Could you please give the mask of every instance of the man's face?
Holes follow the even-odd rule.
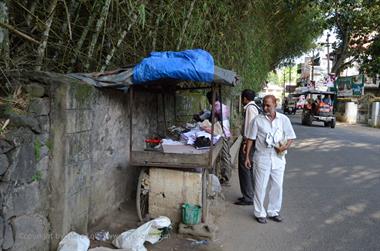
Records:
[[[268,114],[273,114],[275,112],[276,108],[276,102],[275,102],[270,98],[266,98],[263,103],[263,108],[265,113]]]
[[[249,102],[249,100],[245,97],[242,98],[242,103],[244,106],[248,104]]]

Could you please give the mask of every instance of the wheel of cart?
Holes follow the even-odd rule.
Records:
[[[150,184],[149,169],[148,167],[144,167],[142,168],[141,168],[138,180],[137,188],[136,201],[136,207],[138,216],[141,222],[145,222],[145,221],[149,220],[149,200]]]

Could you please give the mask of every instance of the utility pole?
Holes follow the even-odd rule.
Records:
[[[328,32],[326,41],[327,51],[327,74],[331,73],[330,72],[330,61],[329,48],[329,44],[330,46],[329,39],[330,35]]]
[[[314,79],[314,55],[315,57],[314,53],[314,49],[313,49],[312,53],[311,68],[312,66],[311,73],[311,81],[315,80]]]
[[[284,66],[283,74],[284,88],[283,94],[285,98],[286,86],[286,66]]]

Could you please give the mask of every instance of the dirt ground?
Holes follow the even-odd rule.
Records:
[[[117,250],[112,244],[112,240],[122,233],[128,230],[137,228],[139,225],[139,221],[137,216],[134,201],[124,204],[116,211],[101,220],[94,226],[90,227],[90,236],[91,243],[90,248],[101,247],[114,248]],[[222,251],[223,249],[222,241],[218,239],[218,234],[213,241],[209,240],[205,243],[195,242],[198,240],[206,240],[205,238],[198,239],[194,237],[177,234],[177,230],[175,226],[169,237],[156,244],[145,243],[145,247],[150,251],[174,251],[178,250],[185,251]],[[217,220],[224,211],[224,201],[220,198],[211,202],[213,210],[209,216],[210,222],[216,222]],[[110,241],[99,241],[95,240],[95,232],[102,230],[110,232]]]

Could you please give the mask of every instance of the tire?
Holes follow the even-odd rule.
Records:
[[[312,124],[312,116],[310,114],[306,114],[308,115],[304,116],[304,124],[308,126],[311,126]]]
[[[149,168],[142,168],[139,175],[137,187],[136,202],[137,215],[141,222],[147,221],[146,220],[150,217],[148,216],[149,210],[149,188]]]
[[[326,127],[330,127],[330,122],[324,122],[324,126]]]
[[[307,125],[310,126],[312,126],[312,119],[310,116],[307,122]]]
[[[330,126],[332,127],[330,128],[335,128],[336,124],[336,121],[334,120],[332,120]]]

